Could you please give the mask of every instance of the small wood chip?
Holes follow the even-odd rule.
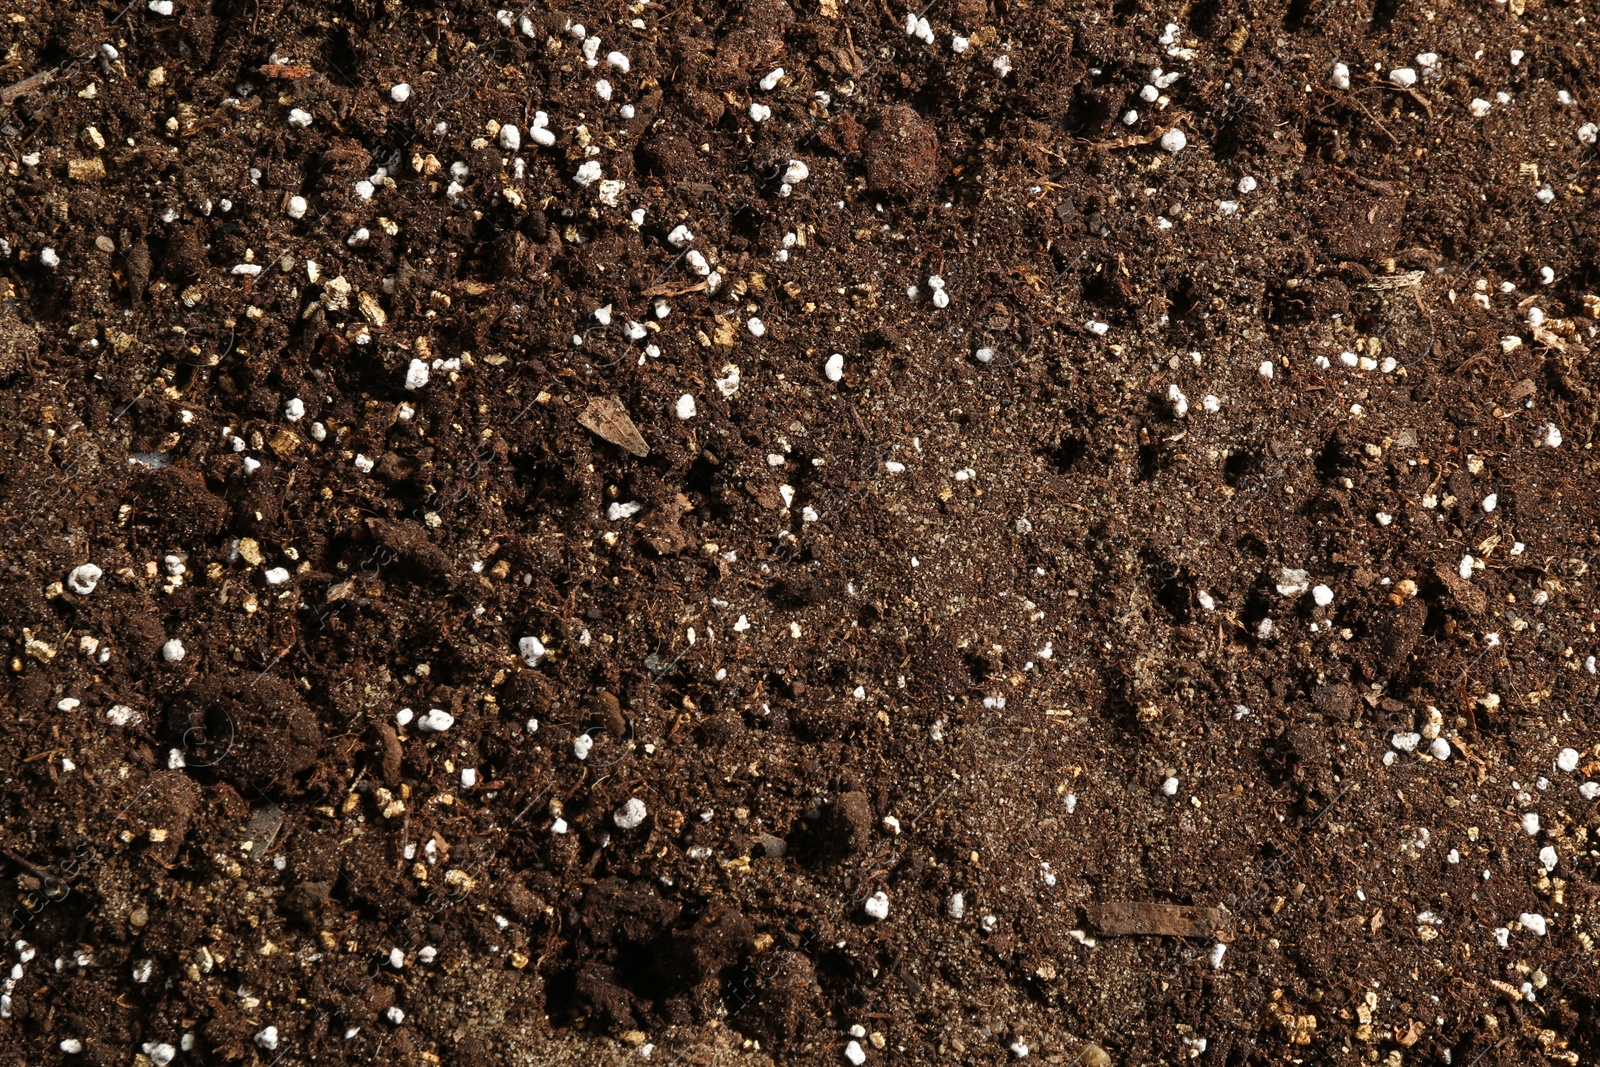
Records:
[[[1379,276],[1361,284],[1362,288],[1378,291],[1385,291],[1409,288],[1421,288],[1425,272],[1420,270],[1414,270],[1391,275]]]
[[[580,424],[603,439],[641,458],[649,455],[649,447],[631,419],[622,403],[614,398],[596,397],[591,399],[579,418]]]
[[[68,178],[75,181],[96,181],[105,179],[107,175],[106,169],[103,162],[97,158],[68,160]]]
[[[669,284],[654,286],[643,291],[640,296],[647,297],[662,297],[673,298],[705,290],[707,286],[705,280],[688,286],[681,286]]]
[[[298,80],[310,77],[316,72],[309,64],[295,63],[270,63],[258,66],[258,72],[268,78],[283,80]]]
[[[1169,127],[1144,135],[1135,135],[1094,143],[1082,142],[1084,150],[1092,152],[1118,150],[1133,147],[1139,147],[1158,142],[1162,136],[1173,127]]]
[[[11,85],[0,88],[0,105],[9,105],[21,96],[50,84],[55,78],[55,70],[43,70]]]
[[[245,842],[249,842],[252,855],[258,862],[265,858],[266,853],[277,838],[284,824],[284,813],[278,806],[269,802],[258,808],[253,812],[245,827]]]
[[[1231,918],[1227,912],[1217,908],[1132,902],[1090,905],[1086,910],[1089,920],[1103,936],[1164,936],[1210,938],[1226,941],[1231,939]]]
[[[376,726],[381,752],[383,779],[388,786],[398,786],[402,779],[401,773],[403,752],[400,742],[392,726],[385,722],[380,721]]]

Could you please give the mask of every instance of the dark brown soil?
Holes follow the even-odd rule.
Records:
[[[926,8],[928,44],[898,7],[851,0],[535,8],[354,4],[9,2],[0,13],[0,670],[1,1062],[139,1064],[937,1063],[1593,1063],[1597,1057],[1597,645],[1600,199],[1591,121],[1600,120],[1593,6],[1558,2],[947,3]]]

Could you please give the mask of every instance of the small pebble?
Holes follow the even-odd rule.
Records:
[[[530,126],[530,135],[535,143],[546,148],[554,145],[556,139],[554,133],[548,129],[549,118],[546,112],[537,111]]]
[[[417,720],[418,729],[423,732],[434,733],[441,733],[449,730],[455,723],[455,717],[442,709],[433,708]]]
[[[423,387],[428,383],[430,376],[430,370],[428,364],[421,359],[413,358],[408,365],[404,381],[404,387],[409,391],[414,391]]]
[[[408,100],[411,94],[411,87],[408,83],[402,82],[393,86],[390,91],[390,96],[393,101],[397,103],[402,103]]]
[[[540,639],[535,636],[526,636],[518,640],[518,651],[525,664],[531,669],[539,666],[546,654],[546,648]]]
[[[619,521],[623,519],[630,518],[642,510],[643,506],[640,502],[629,501],[631,502],[615,502],[609,505],[607,511],[607,517],[609,521]]]
[[[623,830],[633,830],[640,826],[647,818],[648,812],[645,803],[637,798],[630,798],[614,811],[612,818],[616,826]]]
[[[103,573],[101,568],[92,563],[86,563],[75,567],[67,576],[66,583],[72,591],[80,595],[86,596],[94,592]]]

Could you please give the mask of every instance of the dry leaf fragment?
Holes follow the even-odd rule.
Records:
[[[614,398],[596,397],[591,399],[579,418],[580,424],[603,439],[641,458],[649,455],[649,447],[631,419],[622,403]]]

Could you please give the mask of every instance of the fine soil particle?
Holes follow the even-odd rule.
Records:
[[[1597,564],[1600,260],[1593,11],[1578,3],[993,3],[965,0],[908,11],[839,0],[535,7],[11,1],[0,20],[0,895],[0,1062],[108,1064],[1006,1063],[1582,1063],[1600,1058],[1595,942],[1600,785]]]

